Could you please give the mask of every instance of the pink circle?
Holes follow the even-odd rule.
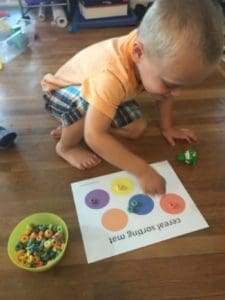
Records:
[[[170,214],[177,214],[182,212],[185,208],[185,202],[183,199],[183,198],[176,194],[172,194],[166,194],[161,197],[160,201],[160,205],[162,209],[166,212]]]

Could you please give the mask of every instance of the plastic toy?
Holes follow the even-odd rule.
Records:
[[[197,153],[194,149],[190,148],[188,149],[184,152],[178,152],[176,155],[177,160],[180,161],[185,162],[187,164],[192,165],[196,165],[197,161]]]
[[[0,149],[8,148],[12,146],[13,146],[15,140],[17,136],[18,135],[14,132],[8,130],[3,127],[0,126]]]
[[[0,18],[5,17],[9,17],[10,16],[9,12],[4,11],[0,11]]]
[[[0,41],[1,41],[7,38],[11,35],[11,26],[4,21],[0,19]]]

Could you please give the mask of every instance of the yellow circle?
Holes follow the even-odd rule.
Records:
[[[130,193],[134,190],[134,186],[133,182],[129,179],[124,177],[119,177],[114,180],[113,179],[112,186],[112,191],[117,194],[120,195],[126,195]]]

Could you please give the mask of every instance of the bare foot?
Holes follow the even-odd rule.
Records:
[[[98,165],[101,161],[101,160],[97,155],[90,151],[85,149],[80,145],[77,145],[76,147],[69,149],[64,150],[61,145],[59,141],[56,146],[56,150],[57,154],[65,160],[74,167],[75,167],[81,170],[89,169]]]
[[[61,126],[57,127],[57,128],[52,130],[50,133],[51,137],[53,137],[55,139],[60,139],[62,134],[62,126]]]

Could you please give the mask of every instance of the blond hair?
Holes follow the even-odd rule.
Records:
[[[138,38],[143,43],[145,52],[147,56],[159,59],[166,59],[175,56],[178,50],[185,46],[191,47],[199,51],[203,64],[212,65],[218,62],[221,57],[224,43],[223,30],[223,24],[224,22],[222,10],[219,4],[212,0],[187,0],[183,1],[179,0],[156,0],[146,13],[138,29]]]

